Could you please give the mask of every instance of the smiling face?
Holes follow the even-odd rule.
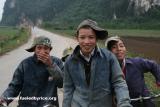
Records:
[[[119,61],[121,61],[125,58],[126,54],[126,48],[122,40],[118,40],[120,41],[115,41],[113,45],[112,44],[111,49],[112,53],[114,53]]]
[[[78,41],[82,52],[85,56],[89,56],[89,55],[95,47],[96,45],[96,40],[97,42],[96,37],[96,35],[94,31],[92,30],[94,29],[92,29],[88,27],[89,28],[80,28],[77,35],[77,41]]]

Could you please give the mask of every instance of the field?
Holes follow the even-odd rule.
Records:
[[[0,55],[1,55],[21,45],[27,41],[28,40],[29,32],[25,29],[21,29],[14,27],[0,27]]]
[[[131,29],[126,29],[128,30],[124,29],[121,29],[117,30],[109,29],[108,31],[110,36],[116,35],[128,37],[149,37],[150,38],[151,37],[156,38],[156,37],[160,38],[160,30],[145,30]]]

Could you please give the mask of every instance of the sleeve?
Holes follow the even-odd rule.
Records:
[[[62,107],[71,107],[71,103],[73,95],[74,89],[75,91],[75,85],[74,87],[73,81],[70,74],[69,69],[68,70],[69,65],[66,63],[64,67],[64,78],[63,85],[64,91],[63,102]]]
[[[144,70],[144,72],[151,72],[155,78],[156,80],[157,86],[160,86],[160,65],[158,65],[155,61],[151,60],[145,59],[140,58],[140,61],[142,66]]]
[[[116,58],[113,54],[111,54],[110,67],[111,65],[110,69],[111,67],[111,81],[112,87],[114,90],[116,95],[117,101],[117,106],[120,107],[132,107],[130,103],[130,100],[128,88],[126,82],[123,78],[123,74],[121,70],[120,66]]]
[[[50,74],[51,76],[52,74],[52,76],[56,81],[56,83],[59,88],[62,88],[63,86],[63,64],[61,60],[59,59],[57,59],[52,62],[54,62],[51,67],[47,67],[47,69]]]
[[[23,76],[24,78],[23,74],[24,76],[23,71],[23,64],[21,63],[17,68],[14,73],[13,78],[12,76],[12,80],[9,84],[8,87],[4,92],[1,97],[3,99],[7,102],[8,105],[11,101],[12,103],[13,98],[17,97],[19,94],[22,88],[23,84]]]

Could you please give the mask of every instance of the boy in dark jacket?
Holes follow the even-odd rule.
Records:
[[[138,57],[136,58],[126,58],[126,48],[124,43],[120,37],[116,36],[115,37],[111,37],[107,39],[105,44],[106,48],[110,50],[111,52],[115,54],[118,60],[124,75],[124,77],[127,83],[129,91],[130,96],[133,100],[133,98],[142,97],[147,97],[151,94],[150,93],[148,89],[145,84],[144,77],[144,73],[147,72],[151,72],[155,78],[156,80],[157,86],[160,86],[160,68],[158,64],[151,60],[146,59]],[[144,100],[143,105],[144,103],[144,107],[155,107],[155,106],[151,100],[149,98],[148,100]],[[141,101],[133,101],[130,103],[134,106],[132,107],[140,107],[141,103]]]
[[[29,52],[34,52],[34,55],[27,58],[22,61],[17,68],[14,73],[12,80],[9,85],[8,87],[2,95],[0,99],[0,104],[3,105],[8,105],[13,99],[19,95],[18,107],[42,107],[48,105],[54,105],[57,107],[59,106],[58,102],[57,87],[62,88],[63,84],[62,73],[63,64],[61,60],[53,56],[50,56],[50,52],[52,48],[51,44],[51,40],[49,38],[42,36],[35,38],[33,43],[31,47],[25,50]]]

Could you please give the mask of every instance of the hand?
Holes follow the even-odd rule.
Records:
[[[160,82],[158,82],[156,83],[157,87],[159,87],[160,89]]]
[[[43,63],[49,66],[52,66],[52,60],[50,55],[48,54],[50,53],[41,53],[37,54],[37,59]]]
[[[0,98],[0,105],[5,106],[3,107],[7,106],[7,102],[4,100]]]
[[[117,103],[117,100],[115,95],[112,95],[112,107],[116,107]]]

